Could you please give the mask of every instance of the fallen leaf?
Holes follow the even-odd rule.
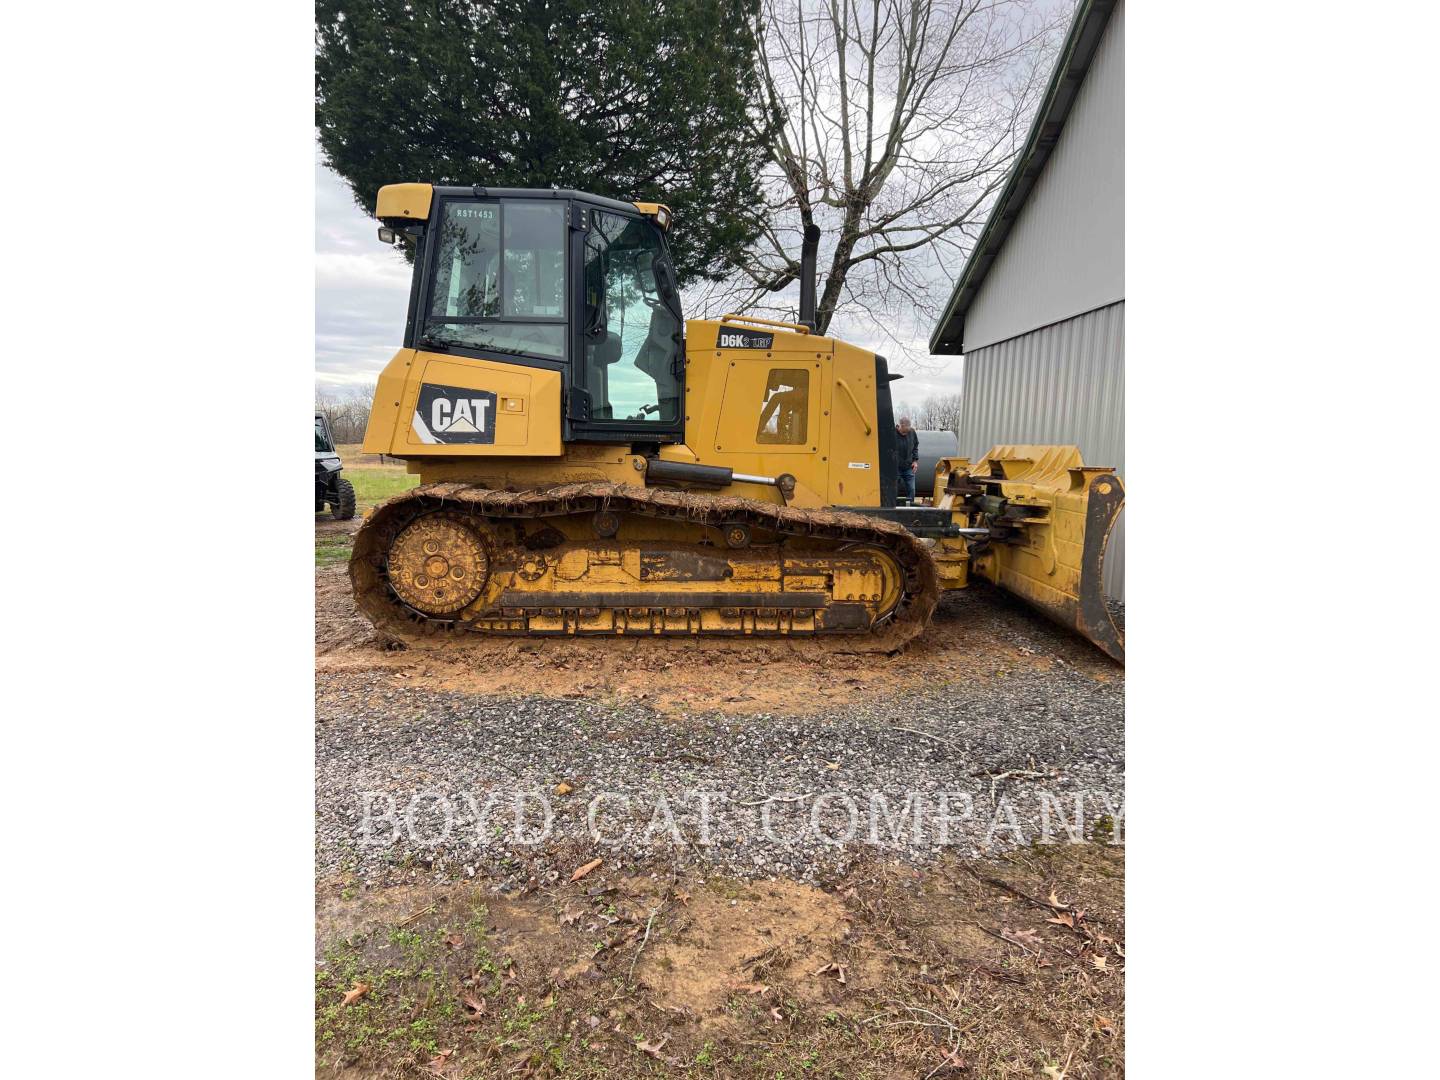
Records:
[[[583,913],[583,910],[567,910],[561,915],[560,920],[563,925],[572,925],[578,920]]]
[[[1112,1036],[1115,1034],[1113,1021],[1097,1014],[1093,1020],[1093,1024],[1094,1030],[1098,1033],[1108,1034]]]
[[[1008,927],[1001,927],[1001,937],[1024,948],[1032,948],[1038,952],[1043,945],[1036,930],[1029,929],[1021,930],[1013,930]]]
[[[554,793],[561,796],[569,794],[574,790],[572,785],[566,782],[562,781],[554,787]]]
[[[455,1053],[456,1047],[451,1049],[439,1051],[436,1057],[429,1062],[427,1067],[433,1072],[439,1073],[443,1072],[446,1066],[448,1058]]]
[[[676,900],[687,907],[691,899],[691,894],[683,891],[677,891],[675,894]]]
[[[942,1071],[963,1071],[969,1067],[967,1062],[957,1051],[946,1054],[939,1065],[930,1075],[940,1075]]]
[[[662,1038],[654,1044],[643,1041],[637,1041],[636,1046],[637,1050],[659,1060],[661,1059],[661,1051],[668,1040],[668,1035],[660,1037]]]
[[[1069,912],[1063,911],[1057,915],[1046,920],[1046,922],[1062,925],[1067,927],[1073,929],[1075,925],[1074,919]]]
[[[372,988],[367,984],[357,981],[350,991],[346,992],[342,1002],[342,1006],[349,1006],[353,1004],[366,994]]]
[[[1057,908],[1065,908],[1070,906],[1059,900],[1055,889],[1053,887],[1048,894],[1048,901],[1051,906]]]
[[[821,968],[812,974],[816,976],[821,976],[827,973],[834,973],[839,981],[842,985],[846,984],[846,970],[845,966],[837,963],[831,962]]]
[[[461,995],[461,1004],[468,1010],[466,1020],[476,1020],[486,1015],[487,1008],[485,998],[477,998],[470,994]]]
[[[840,762],[827,762],[826,767],[828,770],[835,771],[840,768]]]
[[[572,883],[577,881],[584,877],[602,865],[604,858],[597,858],[577,868],[571,875],[570,880]]]
[[[450,935],[444,939],[445,943],[449,945],[453,948],[459,948],[465,944],[465,939],[463,935],[457,932]]]
[[[1102,972],[1107,970],[1107,962],[1105,957],[1100,955],[1095,955],[1091,957],[1091,965],[1097,970]]]
[[[773,1020],[777,1022],[783,1021],[783,1014],[780,1008],[778,1006],[770,1009],[770,1014]]]

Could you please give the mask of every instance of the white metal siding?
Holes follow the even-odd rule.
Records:
[[[962,412],[959,434],[959,452],[976,460],[996,444],[1053,444],[1078,446],[1087,465],[1114,466],[1124,479],[1124,302],[1120,302],[965,354]],[[1124,519],[1122,511],[1106,555],[1106,592],[1115,598],[1124,598]]]
[[[1115,8],[1058,142],[964,319],[965,353],[1124,299],[1124,2]]]

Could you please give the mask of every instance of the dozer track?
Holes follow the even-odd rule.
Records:
[[[400,641],[472,633],[503,635],[839,636],[864,650],[896,650],[925,629],[940,592],[934,562],[920,541],[899,524],[839,510],[783,506],[732,496],[707,496],[676,490],[590,482],[511,492],[458,483],[424,485],[379,505],[358,532],[349,568],[358,606],[383,634]]]

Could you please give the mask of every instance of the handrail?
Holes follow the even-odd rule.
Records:
[[[842,378],[837,378],[836,383],[842,389],[858,415],[864,427],[866,436],[870,435],[873,430],[867,418],[856,397],[846,381]]]
[[[734,321],[751,323],[760,325],[780,327],[792,330],[799,333],[808,335],[812,332],[809,327],[803,324],[769,319],[735,313],[728,313],[721,316],[721,322],[729,322]]]

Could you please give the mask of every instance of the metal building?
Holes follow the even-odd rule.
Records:
[[[1077,444],[1087,464],[1112,465],[1124,476],[1124,0],[1081,0],[1032,128],[929,342],[932,354],[964,354],[960,453],[976,458],[997,443]],[[1124,598],[1124,521],[1122,513],[1106,556],[1106,590],[1113,597]]]

